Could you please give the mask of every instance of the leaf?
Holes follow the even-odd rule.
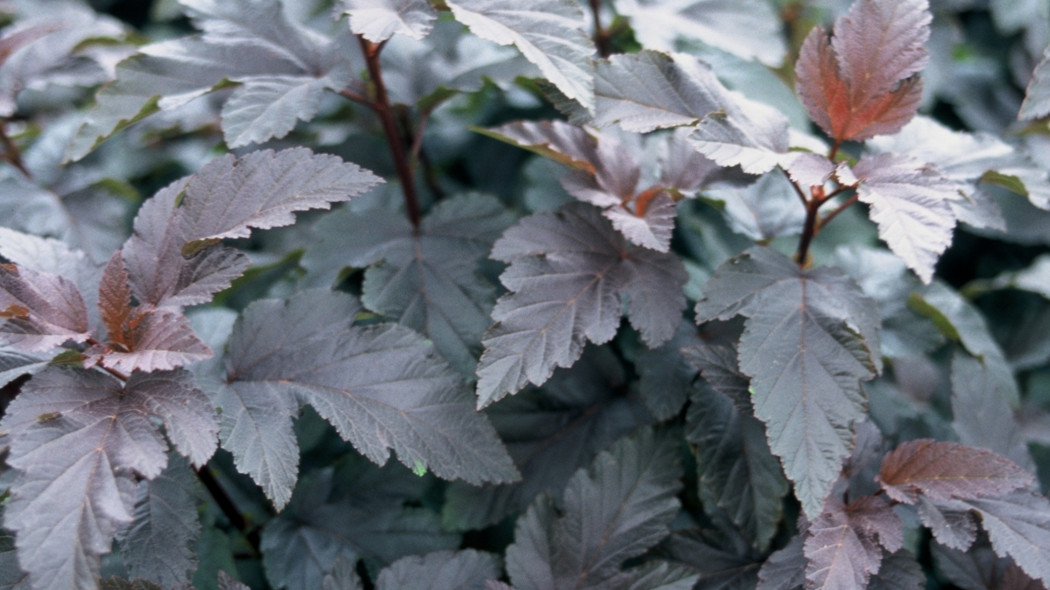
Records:
[[[821,27],[814,28],[804,41],[796,64],[797,90],[811,118],[836,141],[863,141],[876,135],[896,132],[914,116],[921,97],[921,80],[915,75],[925,67],[928,57],[924,46],[929,37],[931,16],[926,0],[857,0],[847,14],[836,21],[831,41]]]
[[[200,246],[219,239],[248,237],[252,228],[266,229],[288,225],[294,222],[294,213],[311,209],[328,209],[332,203],[348,200],[369,190],[383,181],[370,172],[332,155],[316,154],[305,148],[290,148],[277,152],[266,150],[256,151],[239,158],[227,155],[211,161],[189,180],[182,198],[178,220],[181,237],[187,242],[182,246],[184,255],[190,255]]]
[[[248,268],[247,256],[234,249],[217,244],[200,250],[187,257],[180,252],[186,240],[182,233],[178,219],[181,215],[178,203],[186,185],[185,178],[160,190],[140,208],[134,222],[134,233],[123,246],[121,254],[128,271],[133,296],[142,304],[178,309],[190,305],[209,302],[214,294],[226,288]]]
[[[643,430],[638,435],[615,444],[612,449],[599,455],[590,468],[576,472],[565,491],[563,516],[555,519],[544,497],[539,497],[519,521],[515,533],[515,542],[507,550],[507,570],[515,587],[522,590],[610,587],[632,573],[620,571],[623,561],[641,554],[668,534],[667,526],[678,510],[677,492],[680,468],[677,450],[668,437]]]
[[[651,0],[622,0],[616,4],[617,12],[628,17],[636,38],[645,48],[669,52],[677,49],[679,44],[685,44],[697,40],[746,59],[755,59],[769,66],[780,66],[786,51],[778,16],[768,3],[757,0],[732,1],[724,0],[691,0],[669,4]]]
[[[452,549],[459,545],[459,536],[442,530],[437,515],[427,509],[406,507],[405,502],[418,499],[408,497],[401,491],[382,487],[396,478],[388,471],[382,472],[370,465],[363,465],[363,470],[353,469],[350,478],[344,479],[330,468],[314,472],[299,480],[291,504],[263,529],[261,546],[267,577],[276,588],[321,588],[325,577],[343,562],[353,562],[362,557],[378,569],[406,555]],[[339,492],[340,488],[351,490],[349,494]]]
[[[101,361],[102,366],[129,373],[135,370],[146,372],[168,370],[212,357],[211,350],[194,335],[187,318],[183,315],[166,310],[156,310],[147,305],[133,307],[128,275],[120,251],[116,251],[105,269],[99,287],[99,298],[102,320],[107,329],[108,339]]]
[[[804,543],[802,535],[797,535],[784,547],[772,553],[762,566],[758,574],[759,580],[756,590],[795,590],[803,587],[806,581],[806,574],[807,563],[804,553]]]
[[[139,579],[131,580],[126,580],[114,577],[108,579],[99,581],[99,590],[165,590],[161,587],[151,582]]]
[[[872,576],[868,586],[869,590],[923,590],[926,586],[926,575],[914,556],[906,549],[884,556],[879,572]]]
[[[421,556],[408,556],[400,559],[381,571],[376,581],[376,590],[442,590],[448,588],[484,590],[486,580],[499,578],[501,570],[499,557],[492,554],[469,549],[461,551],[440,551]]]
[[[482,407],[520,390],[529,382],[539,385],[548,379],[556,366],[568,367],[579,358],[586,340],[600,344],[615,336],[626,300],[628,318],[650,348],[661,345],[675,334],[685,302],[681,289],[686,277],[680,261],[675,256],[631,247],[594,208],[584,204],[570,204],[555,212],[534,214],[508,230],[494,246],[492,257],[511,264],[500,279],[511,292],[499,299],[491,315],[496,322],[483,339],[485,350],[478,367],[478,407]]]
[[[75,284],[61,276],[39,272],[9,264],[0,264],[0,338],[0,342],[24,352],[45,351],[69,341],[82,342],[89,337],[88,317],[84,302]]]
[[[965,504],[957,501],[937,502],[920,495],[917,504],[918,514],[922,523],[930,529],[939,543],[947,547],[964,551],[970,548],[977,537],[977,523]]]
[[[94,588],[98,577],[100,555],[109,551],[118,526],[131,521],[134,501],[134,474],[155,478],[167,463],[165,444],[132,390],[125,392],[118,381],[102,373],[79,370],[49,369],[35,376],[9,406],[0,427],[10,438],[8,464],[20,473],[11,488],[12,497],[5,507],[4,526],[15,532],[20,566],[28,572],[34,588]],[[37,418],[45,414],[57,417],[41,421]]]
[[[288,301],[262,300],[249,306],[230,339],[227,358],[227,382],[244,401],[244,407],[274,405],[286,410],[291,400],[310,405],[336,428],[340,435],[372,461],[383,465],[393,448],[402,463],[412,468],[421,463],[440,477],[478,484],[484,481],[504,482],[517,479],[517,472],[487,420],[474,411],[471,396],[454,373],[415,332],[396,325],[377,325],[350,329],[348,317],[333,327],[311,334],[302,328],[335,322],[329,307],[344,308],[357,305],[334,293],[307,290]],[[285,473],[294,476],[294,462],[283,452],[257,470],[265,482],[276,468],[284,481]],[[253,454],[246,453],[270,433],[257,432],[236,440],[235,454],[241,464]],[[269,485],[268,493],[278,506],[282,496],[271,495],[283,487]],[[295,450],[291,440],[282,450]]]
[[[849,589],[866,587],[871,576],[879,571],[883,556],[882,546],[893,551],[901,550],[903,542],[903,524],[885,499],[873,496],[864,496],[847,505],[835,498],[829,499],[824,510],[810,525],[808,534],[804,544],[804,553],[808,561],[806,568],[806,579],[810,587],[826,589]]]
[[[983,527],[987,532],[997,554],[1010,556],[1028,576],[1050,584],[1050,501],[1043,495],[1025,490],[1016,491],[996,497],[971,498],[964,501],[976,510]]]
[[[934,169],[906,156],[896,156],[889,154],[879,154],[862,158],[852,170],[859,182],[856,196],[871,207],[870,218],[878,225],[880,238],[927,284],[931,281],[938,258],[950,245],[955,224],[955,215],[950,204],[957,194],[955,185]]]
[[[724,108],[708,115],[696,128],[689,140],[697,151],[723,167],[739,166],[747,174],[760,174],[770,171],[776,166],[787,167],[799,154],[794,152],[789,153],[788,119],[776,109],[731,92]]]
[[[520,146],[550,158],[575,170],[562,177],[561,182],[566,191],[581,200],[599,206],[615,228],[634,244],[662,252],[668,252],[676,214],[675,202],[670,193],[677,190],[678,186],[655,184],[639,192],[640,166],[628,149],[609,132],[597,133],[557,121],[544,122],[520,122],[485,131],[486,135]]]
[[[183,4],[205,34],[158,42],[142,47],[136,55],[118,65],[115,82],[103,88],[96,97],[97,102],[67,153],[67,160],[79,160],[116,132],[160,110],[171,111],[207,93],[238,83],[259,85],[236,94],[234,105],[223,113],[234,116],[232,121],[223,120],[223,128],[230,148],[281,136],[292,128],[297,120],[313,117],[321,93],[325,88],[342,89],[350,82],[344,49],[338,43],[288,20],[278,0],[240,0],[221,2],[210,0],[186,0]],[[275,79],[289,83],[295,79],[299,94],[293,101],[286,100],[287,92],[273,92]]]
[[[1012,406],[1020,399],[1015,379],[1001,347],[991,334],[984,318],[978,309],[955,291],[940,282],[935,282],[923,291],[911,294],[908,299],[909,307],[924,316],[930,318],[946,337],[961,344],[969,353],[981,360],[997,387],[1001,387]]]
[[[201,526],[197,513],[198,495],[196,481],[186,461],[172,455],[164,472],[152,480],[139,483],[132,525],[121,536],[121,554],[131,576],[147,580],[166,588],[189,583],[192,573],[197,567],[195,544],[200,535]]]
[[[1010,405],[1008,393],[996,380],[994,374],[979,360],[956,351],[952,358],[951,369],[953,428],[962,444],[986,448],[1012,460],[1022,466],[1032,466],[1032,460],[1021,434],[1019,424]]]
[[[520,482],[491,486],[478,487],[452,481],[447,491],[443,514],[445,525],[455,530],[478,529],[498,522],[512,513],[524,511],[536,496],[544,492],[560,494],[575,471],[589,464],[597,454],[616,440],[654,421],[640,401],[632,396],[626,397],[617,392],[626,384],[619,362],[606,348],[588,349],[572,368],[556,371],[543,390],[528,390],[491,406],[486,413],[495,426],[522,476]]]
[[[722,265],[705,285],[705,297],[698,302],[696,310],[698,324],[715,319],[726,320],[741,314],[747,318],[739,349],[740,370],[751,377],[755,415],[765,423],[772,452],[780,457],[806,513],[816,517],[853,444],[852,423],[863,419],[865,399],[859,381],[873,378],[880,368],[877,323],[874,306],[855,284],[833,268],[802,270],[790,259],[772,250],[758,246]]]
[[[322,240],[303,262],[307,269],[328,278],[347,266],[366,267],[363,301],[366,307],[428,336],[446,359],[463,374],[472,375],[479,354],[481,337],[490,324],[489,313],[495,300],[495,289],[479,272],[479,260],[487,255],[493,242],[513,220],[506,208],[493,198],[480,195],[463,195],[444,200],[432,209],[418,228],[413,228],[402,213],[393,211],[371,210],[366,213],[354,213],[346,209],[331,214],[314,227]]]
[[[674,565],[682,564],[695,575],[700,575],[693,590],[754,590],[758,581],[758,572],[761,565],[760,558],[743,538],[733,535],[720,535],[708,529],[688,529],[674,533],[657,548],[656,554],[673,560]]]
[[[683,319],[673,339],[655,349],[640,349],[633,360],[638,376],[637,388],[647,409],[660,421],[668,420],[678,415],[687,401],[692,384],[697,375],[697,370],[683,354],[683,349],[698,344],[695,325]]]
[[[686,417],[686,439],[692,445],[696,459],[699,496],[709,514],[721,511],[740,529],[756,549],[766,550],[783,516],[782,501],[789,487],[776,457],[770,452],[763,425],[752,415],[735,406],[732,399],[708,387],[701,386],[694,389]]]
[[[1000,495],[1032,484],[1033,476],[1006,458],[990,451],[975,448],[948,441],[935,441],[928,439],[919,439],[903,443],[885,456],[878,478],[879,482],[892,499],[913,505],[921,494],[935,501],[944,501],[952,499],[966,500],[980,497]]]
[[[567,97],[576,101],[589,111],[594,108],[593,76],[590,59],[596,49],[584,28],[584,15],[579,5],[569,0],[535,0],[526,7],[512,0],[445,0],[455,19],[469,27],[472,33],[484,39],[503,45],[514,44],[529,61],[538,66],[545,77]]]
[[[182,369],[171,371],[139,372],[133,373],[126,386],[134,394],[135,402],[141,405],[143,410],[163,422],[168,439],[173,443],[176,449],[196,467],[203,467],[215,452],[219,427],[213,406],[207,395],[198,387],[191,373]]]
[[[1045,52],[1042,60],[1038,64],[1033,72],[1017,117],[1020,120],[1031,120],[1047,116],[1050,112],[1050,47]]]
[[[789,180],[779,171],[774,171],[760,177],[757,181],[744,187],[717,187],[704,193],[706,197],[725,202],[723,212],[730,226],[734,231],[757,241],[769,240],[774,238],[801,234],[806,212],[799,205],[798,195]]]
[[[405,35],[417,40],[422,39],[429,33],[437,16],[434,10],[426,0],[342,0],[340,8],[343,14],[348,15],[350,28],[356,34],[361,35],[373,43],[383,42],[395,35]]]
[[[595,112],[593,124],[601,128],[616,123],[626,131],[643,133],[662,128],[691,125],[713,112],[724,108],[729,100],[728,90],[718,80],[709,65],[692,57],[678,54],[672,56],[654,51],[645,50],[634,54],[619,54],[595,63]]]
[[[332,569],[331,573],[325,575],[322,584],[322,590],[363,590],[360,579],[356,572],[354,563],[344,557],[339,557]]]

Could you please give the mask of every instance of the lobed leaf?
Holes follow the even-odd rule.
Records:
[[[335,42],[288,20],[279,0],[237,0],[221,2],[210,0],[184,0],[183,5],[204,34],[159,42],[142,47],[136,55],[118,64],[115,81],[97,94],[97,106],[89,114],[67,154],[68,160],[79,160],[116,132],[156,112],[175,109],[202,95],[227,87],[232,83],[246,84],[232,100],[234,105],[224,110],[223,129],[230,148],[282,136],[293,128],[297,120],[313,118],[320,95],[325,88],[340,89],[350,83],[346,52]],[[289,98],[288,86],[296,89]],[[286,91],[280,91],[282,81]]]
[[[339,9],[343,14],[348,15],[350,29],[356,34],[361,35],[373,43],[383,42],[395,35],[405,35],[417,40],[423,39],[430,31],[437,16],[435,11],[426,0],[341,0]]]
[[[879,571],[883,556],[882,545],[891,545],[898,551],[902,546],[903,526],[900,519],[884,499],[867,496],[847,505],[836,498],[829,499],[822,513],[810,524],[803,550],[808,562],[806,566],[806,580],[809,587],[833,590],[844,590],[866,587],[872,575]]]
[[[474,411],[470,396],[456,375],[415,332],[396,325],[377,325],[360,328],[349,328],[350,317],[318,332],[308,333],[303,327],[331,324],[330,306],[345,308],[357,305],[334,293],[307,290],[288,301],[262,300],[249,306],[230,339],[227,366],[227,385],[239,399],[234,411],[250,430],[241,436],[227,438],[242,470],[256,464],[250,474],[260,482],[278,507],[295,472],[294,437],[274,450],[279,453],[259,453],[259,444],[267,451],[269,433],[251,429],[267,406],[281,408],[287,421],[289,405],[310,404],[365,456],[380,465],[386,461],[392,448],[402,463],[411,468],[423,466],[439,476],[479,484],[484,481],[506,482],[519,476],[488,421]],[[275,483],[270,475],[281,476]]]
[[[1026,490],[1016,490],[1009,493],[993,497],[970,498],[964,501],[976,510],[982,526],[987,533],[997,554],[1012,557],[1018,566],[1031,578],[1040,580],[1045,584],[1050,583],[1050,500],[1041,494]]]
[[[445,0],[454,18],[468,27],[477,36],[501,45],[513,44],[529,61],[538,66],[543,75],[567,97],[577,102],[590,112],[594,107],[594,78],[590,59],[595,50],[592,42],[584,27],[585,21],[581,7],[571,0],[536,0],[524,6],[514,0]]]
[[[934,501],[946,501],[952,499],[966,500],[988,496],[997,496],[1013,490],[1031,485],[1034,477],[1008,459],[991,451],[970,447],[953,442],[918,439],[903,443],[884,457],[878,480],[890,497],[897,501],[912,504],[916,502],[920,494]]]
[[[362,298],[366,307],[428,336],[442,355],[463,374],[472,375],[479,355],[481,338],[490,323],[489,313],[495,300],[494,286],[479,273],[479,261],[487,254],[496,238],[512,221],[509,211],[494,198],[480,195],[464,195],[447,199],[436,205],[417,228],[413,227],[400,212],[375,210],[360,214],[345,209],[328,216],[315,226],[321,242],[302,262],[308,269],[327,278],[347,266],[367,267]]]
[[[739,166],[746,174],[761,174],[769,171],[777,166],[788,167],[799,153],[788,153],[788,119],[776,109],[762,103],[752,101],[734,93],[730,95],[724,107],[720,110],[712,113],[699,123],[689,140],[697,151],[723,167]]]
[[[685,570],[700,576],[692,590],[753,590],[758,582],[758,573],[762,560],[746,540],[724,529],[720,523],[716,529],[704,528],[695,528],[676,531],[655,550],[654,554],[674,560],[669,563],[651,562],[650,565],[664,565],[685,566]]]
[[[514,586],[520,590],[540,590],[618,586],[627,587],[640,572],[620,569],[624,560],[640,555],[669,533],[667,526],[678,511],[677,493],[679,472],[678,455],[668,436],[644,430],[635,437],[623,440],[599,456],[590,468],[576,472],[565,491],[563,516],[556,518],[545,497],[540,497],[519,520],[515,533],[515,542],[507,550],[507,569]],[[689,588],[697,578],[684,572],[673,572],[681,588]]]
[[[852,170],[859,182],[857,189],[858,198],[870,206],[870,218],[878,225],[880,238],[927,284],[931,281],[937,260],[950,244],[956,219],[950,203],[957,198],[957,186],[938,171],[907,156],[895,156],[891,154],[879,154],[862,158]]]
[[[857,0],[848,13],[836,21],[834,34],[830,41],[822,28],[815,27],[803,42],[796,66],[797,90],[811,118],[836,141],[863,141],[876,135],[896,132],[914,116],[921,98],[921,81],[916,75],[929,60],[924,45],[928,39],[931,17],[926,0]]]
[[[865,400],[859,381],[870,379],[881,369],[875,307],[853,282],[838,271],[827,267],[804,271],[790,259],[768,248],[754,248],[720,266],[705,286],[706,296],[696,304],[697,323],[718,319],[727,320],[741,314],[747,318],[739,347],[739,368],[750,377],[755,415],[765,423],[772,452],[779,456],[807,515],[817,515],[853,444],[852,423],[863,418]]]
[[[76,285],[64,277],[7,264],[0,264],[0,342],[24,352],[46,351],[69,341],[82,342],[89,337],[88,315],[84,302]]]
[[[650,348],[657,346],[674,336],[685,301],[681,289],[686,277],[680,261],[674,256],[631,247],[594,208],[584,204],[569,204],[558,211],[530,216],[506,232],[493,248],[493,258],[512,263],[500,279],[511,292],[498,300],[491,317],[497,322],[484,337],[485,351],[477,368],[479,408],[520,390],[528,383],[541,384],[548,379],[556,366],[568,367],[579,358],[585,342],[603,343],[615,336],[626,301],[628,318]]]
[[[101,372],[53,368],[40,373],[23,386],[22,394],[11,403],[0,426],[10,442],[9,464],[19,472],[11,488],[12,499],[5,508],[4,526],[16,532],[20,566],[29,572],[34,588],[95,588],[99,570],[99,556],[109,551],[118,527],[132,520],[136,475],[149,479],[158,476],[167,463],[167,447],[157,427],[149,420],[153,414],[141,388],[130,382],[126,385]]]

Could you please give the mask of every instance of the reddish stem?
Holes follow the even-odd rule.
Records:
[[[379,118],[388,144],[397,174],[400,180],[408,217],[414,227],[419,227],[421,220],[421,214],[413,177],[407,153],[383,79],[379,58],[383,45],[373,43],[359,35],[358,39],[365,57],[367,66],[374,87],[375,99],[368,102]],[[343,95],[355,101],[354,93],[345,90]]]
[[[7,161],[21,172],[28,178],[32,178],[32,175],[24,163],[21,157],[20,151],[17,146],[8,136],[4,125],[0,123],[0,143],[3,147],[3,159]]]
[[[600,20],[601,0],[590,0],[589,4],[591,9],[594,27],[594,42],[597,50],[600,57],[605,58],[611,55],[610,32],[603,28]]]

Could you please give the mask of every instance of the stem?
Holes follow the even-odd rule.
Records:
[[[847,208],[858,201],[857,195],[853,195],[837,207],[830,213],[822,219],[820,221],[818,228],[822,227],[831,221],[835,217]]]
[[[795,255],[795,259],[799,266],[804,267],[810,245],[818,230],[817,215],[820,205],[816,198],[807,202],[806,208],[807,212],[802,235]]]
[[[592,14],[594,27],[594,42],[597,50],[600,57],[605,58],[611,56],[610,35],[609,31],[603,28],[600,19],[601,0],[590,0],[590,6]]]
[[[206,465],[196,470],[198,478],[218,505],[220,509],[230,522],[232,526],[244,534],[256,555],[261,555],[259,529],[251,524],[244,516],[219,482],[207,467]]]
[[[3,147],[3,159],[8,162],[16,168],[24,175],[28,178],[32,178],[32,175],[25,165],[21,157],[20,151],[17,146],[7,135],[5,125],[0,124],[0,143]]]
[[[368,102],[379,118],[391,153],[397,174],[400,180],[408,217],[414,227],[419,227],[421,220],[419,203],[408,158],[383,79],[379,58],[383,44],[375,44],[358,35],[359,42],[366,60],[368,70],[374,86],[375,99]],[[344,95],[353,100],[351,92],[345,91]]]

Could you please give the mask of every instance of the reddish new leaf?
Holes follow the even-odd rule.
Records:
[[[168,370],[211,357],[211,350],[195,336],[187,318],[180,313],[165,309],[156,309],[149,305],[132,306],[131,293],[127,272],[120,251],[113,255],[103,274],[99,289],[99,301],[102,319],[108,333],[108,339],[101,363],[106,367],[127,372],[135,370],[146,371]]]
[[[925,65],[928,58],[924,45],[928,38],[931,17],[926,0],[858,0],[847,14],[836,21],[834,36],[830,39],[821,27],[814,28],[804,41],[796,67],[797,90],[811,118],[836,141],[863,141],[876,135],[896,132],[914,116],[921,98],[921,81],[916,75]]]
[[[41,351],[60,345],[69,340],[80,342],[86,340],[89,335],[87,311],[81,294],[74,283],[63,277],[3,263],[0,267],[0,342],[25,352]]]
[[[906,442],[884,457],[878,480],[892,499],[909,504],[914,504],[921,494],[935,501],[955,499],[965,500],[999,495],[1033,484],[1033,476],[1008,459],[992,452],[947,441],[936,441],[929,439],[919,439]]]

